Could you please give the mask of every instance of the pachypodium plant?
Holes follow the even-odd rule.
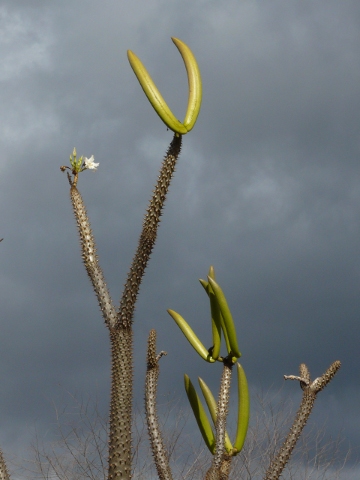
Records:
[[[192,346],[203,359],[210,363],[223,362],[223,370],[217,404],[208,386],[199,377],[199,383],[215,428],[215,434],[200,399],[189,377],[185,374],[185,389],[200,431],[208,448],[213,455],[211,466],[206,474],[205,480],[227,480],[229,476],[232,458],[242,450],[246,437],[250,415],[250,405],[248,385],[244,370],[237,360],[241,355],[239,351],[235,326],[226,298],[220,286],[215,280],[215,273],[213,267],[209,268],[208,281],[200,280],[210,300],[213,345],[207,350],[203,344],[189,325],[180,315],[172,310],[167,310]],[[341,366],[340,361],[334,361],[323,375],[311,382],[309,370],[305,364],[300,364],[300,376],[284,375],[284,379],[298,380],[303,391],[302,401],[290,431],[278,453],[271,462],[265,474],[264,480],[278,480],[290,457],[293,450],[310,415],[317,395],[333,378]],[[237,367],[238,387],[238,406],[237,429],[234,443],[232,444],[226,431],[226,422],[230,390],[230,384],[232,368],[235,363]],[[224,337],[227,351],[227,356],[220,356],[221,339],[222,332]]]
[[[236,330],[232,315],[223,291],[216,281],[214,268],[210,267],[207,281],[199,280],[210,300],[211,321],[213,345],[207,349],[183,317],[173,310],[168,311],[191,345],[200,356],[209,363],[222,362],[223,368],[217,404],[205,382],[199,377],[199,383],[215,428],[214,432],[204,408],[189,377],[185,374],[185,389],[200,431],[206,444],[213,456],[212,464],[206,475],[206,480],[227,479],[230,471],[231,459],[241,451],[243,447],[248,427],[250,414],[250,405],[248,385],[245,373],[242,367],[237,361],[241,355],[238,345]],[[226,430],[232,370],[236,364],[238,384],[238,409],[237,430],[233,445]],[[225,340],[226,355],[221,357],[221,344],[222,334]]]
[[[139,58],[132,52],[128,50],[128,59],[140,84],[154,109],[174,135],[162,164],[157,182],[145,216],[138,246],[127,277],[119,307],[115,306],[111,298],[99,262],[94,238],[85,206],[78,188],[79,175],[87,170],[95,171],[99,165],[92,157],[78,157],[75,147],[70,157],[70,166],[61,166],[61,171],[67,171],[71,200],[80,238],[82,258],[96,295],[105,324],[109,332],[111,351],[111,388],[109,434],[108,480],[130,479],[132,475],[132,439],[131,432],[133,393],[133,316],[141,282],[157,237],[157,233],[165,200],[180,152],[183,135],[189,132],[195,125],[201,106],[202,88],[200,72],[195,58],[188,46],[179,39],[172,38],[184,61],[188,77],[189,93],[187,110],[183,122],[179,121],[169,108]],[[217,403],[204,381],[199,378],[199,383],[215,428],[211,424],[200,399],[189,377],[185,374],[185,389],[202,436],[213,457],[211,465],[206,474],[206,480],[228,480],[232,458],[242,450],[248,428],[250,409],[248,385],[244,370],[238,361],[241,355],[238,344],[235,326],[225,295],[215,279],[214,270],[211,266],[207,280],[200,280],[209,298],[210,304],[213,346],[207,350],[186,321],[177,313],[172,310],[168,311],[192,346],[201,357],[210,364],[223,363],[223,368]],[[309,371],[303,363],[300,367],[300,376],[288,376],[284,378],[299,380],[304,393],[302,402],[292,428],[277,456],[273,460],[265,476],[266,480],[277,480],[290,456],[293,449],[310,414],[317,394],[328,384],[340,367],[340,362],[336,360],[322,376],[311,382]],[[151,330],[148,345],[145,396],[148,429],[156,467],[160,480],[173,480],[166,448],[163,442],[156,411],[156,394],[159,371],[159,360],[166,352],[156,353],[156,330]],[[238,388],[238,418],[235,439],[231,443],[226,427],[232,370],[236,364]],[[0,480],[10,480],[9,474],[0,449]],[[221,338],[225,340],[226,354],[221,356]]]
[[[70,158],[70,167],[62,165],[61,170],[67,172],[70,185],[70,196],[78,228],[83,259],[87,273],[91,281],[106,325],[110,334],[112,372],[110,414],[108,479],[118,478],[129,479],[132,473],[131,458],[132,441],[131,436],[133,373],[133,316],[138,293],[157,236],[157,232],[164,203],[180,152],[183,135],[190,131],[194,126],[200,110],[202,92],[200,71],[194,56],[189,48],[180,40],[172,38],[183,59],[188,74],[189,92],[187,112],[183,123],[179,122],[168,107],[142,63],[132,52],[128,51],[129,61],[141,85],[154,108],[167,126],[174,131],[174,136],[163,162],[155,189],[146,213],[137,249],[131,265],[118,309],[112,302],[97,256],[95,242],[83,200],[77,187],[79,174],[88,169],[95,170],[99,164],[95,164],[93,156],[89,158],[83,157],[77,158],[75,148]]]
[[[340,361],[334,361],[329,367],[322,376],[317,378],[311,382],[309,369],[305,364],[301,364],[299,369],[300,376],[288,375],[284,375],[284,380],[298,380],[303,391],[303,395],[301,403],[290,431],[279,451],[270,464],[265,475],[264,480],[278,480],[285,466],[289,460],[291,454],[311,413],[316,398],[318,393],[325,388],[335,375],[341,366]]]

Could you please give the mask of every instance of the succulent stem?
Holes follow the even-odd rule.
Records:
[[[172,476],[168,459],[168,455],[165,448],[160,429],[157,414],[156,403],[157,389],[157,385],[159,373],[159,366],[158,362],[162,355],[166,355],[166,352],[162,352],[158,355],[156,355],[156,330],[152,329],[150,332],[148,340],[147,361],[147,368],[145,390],[145,407],[147,424],[151,447],[158,475],[160,480],[172,480]]]
[[[120,303],[120,307],[115,328],[110,331],[110,335],[112,346],[112,376],[110,422],[110,441],[109,452],[112,452],[112,457],[119,460],[111,461],[111,454],[109,458],[109,479],[113,479],[117,476],[126,479],[131,479],[131,421],[133,386],[132,335],[132,326],[136,300],[144,273],[157,237],[157,229],[159,225],[161,213],[180,151],[182,136],[174,136],[163,162],[155,189],[145,216],[137,250],[130,268]],[[126,443],[118,443],[119,433],[124,439],[128,436]]]
[[[91,281],[106,325],[110,328],[114,328],[117,320],[117,314],[109,293],[102,271],[98,262],[98,258],[96,252],[96,246],[83,200],[73,180],[71,184],[70,195],[74,213],[78,228],[80,239],[83,260],[86,270]],[[75,178],[77,181],[77,174]]]
[[[111,390],[110,409],[109,442],[108,479],[113,480],[117,478],[130,479],[132,472],[131,458],[132,440],[131,430],[132,410],[132,386],[133,372],[132,347],[133,341],[131,328],[126,329],[120,328],[114,331],[110,331],[111,355]]]
[[[121,300],[119,309],[117,313],[110,296],[96,254],[96,247],[85,206],[77,188],[78,174],[73,172],[73,179],[69,173],[70,195],[79,232],[83,260],[86,270],[94,288],[103,317],[110,334],[112,371],[110,413],[109,458],[109,465],[108,478],[114,480],[118,477],[124,479],[131,479],[131,430],[133,375],[133,336],[132,331],[133,315],[140,284],[156,240],[161,213],[175,168],[176,162],[180,153],[182,137],[175,134],[163,162],[155,189],[144,219],[142,231],[137,250],[130,269]]]
[[[230,390],[232,370],[233,365],[231,357],[228,357],[224,359],[223,373],[222,374],[218,401],[217,406],[217,414],[215,427],[216,431],[216,439],[215,452],[211,466],[206,475],[205,480],[225,480],[229,476],[231,458],[225,451],[226,420],[227,420],[229,398],[230,394]]]
[[[169,187],[170,183],[181,148],[182,136],[174,136],[163,162],[155,189],[144,219],[143,226],[136,253],[133,259],[120,303],[119,317],[118,320],[120,325],[127,327],[131,325],[137,297],[142,279],[149,259],[156,240],[157,230],[160,220],[162,210]]]
[[[287,437],[275,458],[271,463],[263,480],[278,480],[285,466],[288,461],[306,423],[311,413],[318,392],[322,390],[331,380],[339,369],[341,365],[340,361],[335,361],[322,376],[316,379],[311,383],[309,371],[305,364],[301,364],[299,369],[300,373],[300,377],[294,376],[285,376],[285,379],[299,380],[303,391],[303,395],[301,403],[295,419]]]
[[[0,449],[0,480],[10,480],[10,476],[4,459],[2,451]]]

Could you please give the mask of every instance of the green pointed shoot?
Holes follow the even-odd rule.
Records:
[[[210,266],[208,274],[208,276],[214,280],[216,280],[214,268],[213,266]]]
[[[204,397],[210,414],[214,425],[216,424],[216,418],[217,404],[215,399],[211,391],[204,381],[198,376],[198,381]],[[233,451],[233,447],[228,434],[226,430],[225,435],[225,443],[224,445],[227,452],[229,453]]]
[[[230,344],[227,331],[225,327],[224,321],[217,301],[214,301],[214,293],[209,283],[202,279],[199,280],[209,297],[210,301],[212,319],[213,337],[213,342],[214,346],[212,355],[214,359],[217,352],[215,346],[217,341],[217,337],[220,336],[219,341],[221,341],[221,332],[219,332],[218,321],[224,334],[227,351],[230,352],[231,350]],[[215,273],[213,267],[210,266],[209,275],[215,281]]]
[[[223,318],[220,311],[220,321],[222,330],[224,334],[225,341],[227,350],[229,353],[231,350],[231,348],[229,339],[227,331],[225,327],[224,319]],[[217,308],[219,311],[219,307],[217,303],[216,301],[216,307],[213,308]]]
[[[221,314],[217,304],[217,302],[213,292],[210,290],[209,294],[211,314],[212,324],[213,348],[212,353],[212,357],[216,360],[220,357],[221,337]]]
[[[215,362],[214,358],[211,356],[209,352],[202,343],[196,335],[192,329],[181,315],[176,312],[172,310],[168,309],[168,313],[170,314],[189,342],[193,347],[198,354],[205,360],[211,363]]]
[[[238,358],[241,356],[238,345],[235,327],[231,313],[229,308],[224,294],[220,286],[209,275],[208,277],[209,283],[214,293],[221,312],[222,317],[224,322],[224,333],[226,330],[228,337],[229,341],[232,355]]]
[[[183,124],[176,118],[170,109],[141,61],[132,51],[128,50],[127,55],[131,66],[139,82],[152,106],[168,128],[178,134],[186,134],[192,129],[196,122],[201,107],[202,91],[202,85],[200,71],[195,58],[189,47],[183,42],[176,38],[171,38],[178,49],[183,59],[187,71],[189,91],[187,110]]]
[[[200,280],[200,282],[205,289],[208,295],[210,300],[211,314],[212,332],[213,342],[212,356],[216,361],[220,355],[221,341],[221,314],[219,308],[217,308],[217,303],[215,299],[211,288],[208,282],[203,281],[205,280]],[[215,274],[214,267],[210,265],[208,276],[215,280]]]
[[[215,448],[215,437],[208,418],[201,402],[192,383],[186,373],[184,376],[184,380],[186,392],[192,409],[200,431],[205,442],[211,453],[214,454]]]
[[[236,454],[242,450],[245,440],[248,428],[249,421],[250,415],[250,399],[249,394],[248,385],[245,373],[241,365],[237,362],[238,390],[238,420],[236,436],[234,444],[234,447],[236,451]]]
[[[230,352],[231,350],[230,344],[227,331],[225,327],[224,321],[222,317],[220,309],[217,301],[214,301],[214,293],[209,283],[204,280],[200,279],[200,282],[207,293],[210,300],[212,319],[213,334],[214,346],[213,353],[212,357],[217,359],[219,357],[214,357],[217,352],[215,347],[217,338],[217,335],[221,335],[221,330],[218,334],[219,328],[219,322],[224,335],[227,351]],[[216,280],[214,268],[213,266],[210,266],[208,276],[214,280]],[[221,337],[220,337],[219,341],[221,341]]]
[[[212,357],[216,360],[220,357],[221,339],[221,315],[220,310],[218,306],[213,292],[209,283],[201,279],[199,280],[208,295],[210,302],[211,318],[212,332],[213,344],[212,353]]]

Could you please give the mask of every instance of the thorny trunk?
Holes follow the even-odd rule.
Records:
[[[225,359],[224,362],[218,401],[217,406],[217,413],[215,429],[216,431],[216,443],[215,452],[211,466],[206,475],[205,480],[227,480],[230,472],[231,461],[231,457],[225,453],[225,445],[226,423],[228,412],[228,407],[230,392],[231,379],[233,363],[230,358],[229,360]]]
[[[159,176],[145,216],[137,250],[133,259],[121,299],[117,322],[115,329],[110,329],[110,334],[112,350],[112,374],[110,424],[109,455],[109,480],[117,478],[131,479],[131,451],[132,445],[131,432],[132,394],[133,387],[132,332],[133,316],[139,288],[153,248],[155,244],[162,211],[178,157],[180,153],[182,137],[174,135],[172,142],[163,161]]]
[[[108,479],[125,478],[131,478],[131,429],[132,407],[132,378],[133,374],[132,357],[132,332],[131,328],[125,329],[120,328],[110,332],[112,372],[111,390],[110,413],[109,452],[109,464]]]
[[[151,447],[159,479],[160,480],[172,480],[172,475],[169,463],[168,454],[165,447],[159,425],[156,405],[157,389],[157,385],[159,374],[159,359],[167,353],[163,351],[156,355],[156,329],[151,329],[148,340],[147,361],[147,367],[145,391],[145,404],[146,418]]]
[[[133,259],[121,299],[118,321],[123,327],[130,327],[132,324],[136,301],[142,279],[153,248],[156,240],[158,227],[160,222],[162,211],[179,154],[181,149],[182,137],[175,134],[163,161],[159,176],[143,222],[143,226],[138,245],[137,250]]]

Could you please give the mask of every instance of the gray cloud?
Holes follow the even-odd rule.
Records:
[[[3,2],[0,11],[2,63],[0,67],[1,123],[0,195],[1,215],[1,326],[0,373],[2,380],[0,439],[5,452],[28,440],[29,426],[36,424],[42,433],[51,427],[54,404],[66,401],[66,391],[100,398],[100,407],[106,415],[109,384],[107,334],[81,261],[66,177],[59,171],[75,145],[79,154],[94,155],[100,170],[81,175],[79,186],[88,209],[104,271],[114,300],[118,300],[141,228],[142,217],[171,136],[147,102],[126,60],[128,47],[141,58],[179,119],[184,114],[187,95],[186,72],[169,36],[177,36],[193,48],[202,72],[204,88],[202,111],[193,132],[184,137],[183,150],[164,213],[157,245],[141,289],[135,324],[136,398],[141,405],[147,332],[154,327],[159,331],[158,348],[170,351],[161,366],[161,389],[182,394],[182,374],[203,375],[216,392],[217,376],[195,356],[165,311],[172,307],[188,319],[207,345],[211,343],[207,300],[197,279],[206,275],[209,265],[213,263],[238,325],[243,364],[253,389],[282,386],[282,374],[295,373],[300,362],[306,362],[315,377],[337,358],[343,362],[342,371],[323,394],[314,422],[327,408],[331,415],[330,433],[336,433],[342,424],[353,449],[359,446],[359,281],[359,107],[359,7],[357,2],[250,2],[167,2],[153,1],[127,4],[115,2],[58,3],[44,6],[42,2]],[[299,393],[293,384],[285,385],[284,390]]]

